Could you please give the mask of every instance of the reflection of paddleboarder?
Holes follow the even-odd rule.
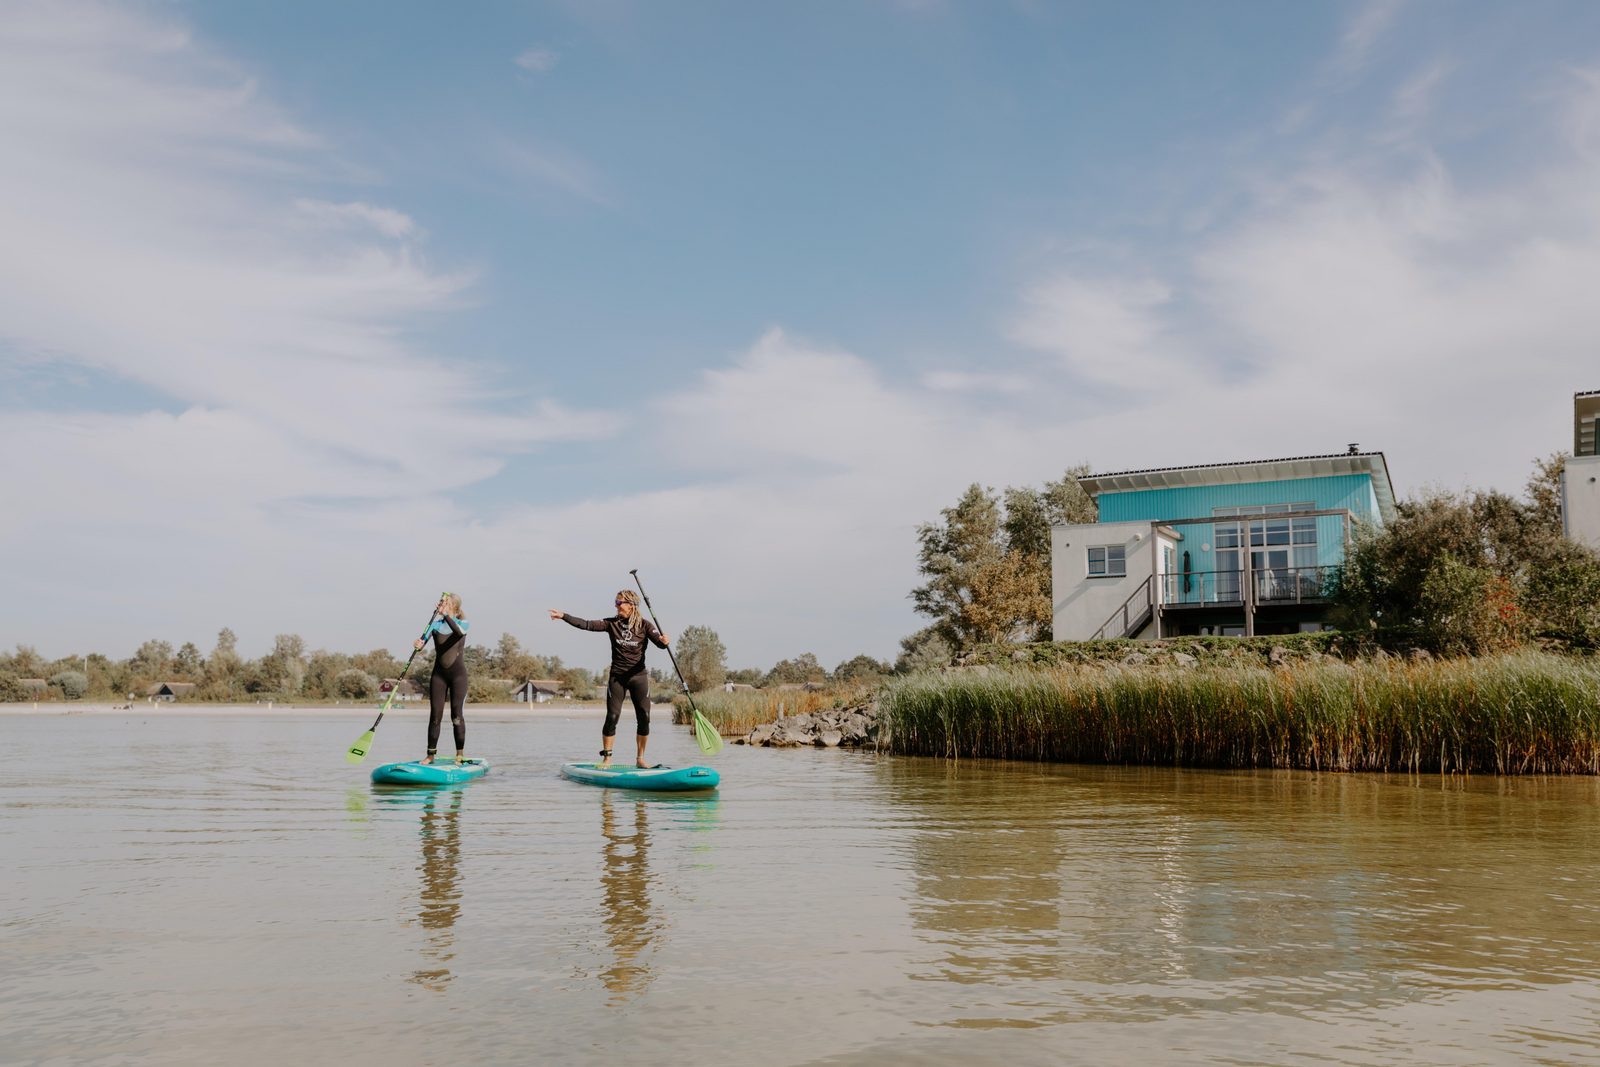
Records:
[[[463,794],[461,790],[429,791],[425,800],[420,824],[421,844],[419,918],[421,925],[433,935],[423,951],[440,965],[435,968],[416,971],[410,980],[429,989],[441,992],[453,977],[447,965],[453,957],[453,929],[461,908],[459,818]],[[440,802],[445,795],[449,798],[447,805]]]
[[[463,714],[468,685],[464,651],[465,636],[470,624],[464,618],[460,595],[448,592],[441,595],[435,614],[440,616],[423,636],[414,643],[414,648],[420,651],[426,638],[432,636],[435,646],[435,661],[430,683],[430,711],[426,757],[419,763],[430,764],[434,762],[445,703],[449,702],[458,764],[465,761],[465,727]]]
[[[659,632],[653,623],[644,619],[639,610],[639,594],[630,590],[621,590],[615,598],[616,615],[602,620],[585,620],[554,609],[550,609],[550,617],[580,629],[607,633],[611,644],[612,657],[607,688],[607,712],[604,724],[600,767],[611,766],[613,742],[624,698],[630,697],[636,714],[637,734],[637,767],[649,767],[644,758],[649,732],[649,675],[645,665],[646,639],[660,648],[667,648],[671,638]]]
[[[615,802],[608,791],[603,795],[601,804],[604,866],[600,877],[605,908],[603,923],[616,961],[600,975],[608,990],[622,998],[640,993],[652,978],[649,967],[638,959],[654,940],[657,924],[652,914],[649,892],[647,803],[633,801],[631,827],[624,825],[617,809],[627,802]]]

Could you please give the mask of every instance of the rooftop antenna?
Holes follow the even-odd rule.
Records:
[[[1359,443],[1348,443],[1348,454],[1359,454]]]

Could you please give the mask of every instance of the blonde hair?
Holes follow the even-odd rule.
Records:
[[[455,593],[445,593],[445,598],[453,604],[454,610],[448,613],[459,619],[466,618],[462,605],[462,601],[460,595]]]
[[[638,593],[632,590],[625,589],[618,592],[616,599],[630,604],[634,609],[628,623],[630,631],[636,634],[641,630],[643,621],[640,609],[640,602]]]

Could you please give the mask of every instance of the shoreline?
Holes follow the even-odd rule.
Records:
[[[0,716],[202,716],[296,716],[359,718],[363,716],[375,717],[379,709],[377,704],[350,703],[338,705],[316,704],[309,705],[261,704],[171,704],[136,701],[132,705],[97,702],[25,702],[0,704]],[[467,704],[467,714],[510,719],[530,719],[587,717],[604,718],[605,704],[596,702],[584,703],[551,702],[543,705],[491,704]],[[392,706],[384,717],[427,718],[429,706],[424,702]]]

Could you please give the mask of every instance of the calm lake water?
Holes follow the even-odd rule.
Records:
[[[856,1064],[1079,1063],[1375,1064],[1600,1063],[1600,783],[1592,779],[1451,779],[956,763],[843,752],[728,748],[715,759],[724,787],[706,799],[652,799],[565,782],[556,768],[598,748],[596,718],[511,720],[469,710],[470,750],[493,761],[489,777],[458,790],[387,793],[368,784],[372,765],[417,754],[421,721],[386,719],[368,763],[352,769],[342,755],[371,715],[0,717],[7,753],[0,800],[0,1061],[25,1064],[486,1063]],[[674,765],[701,761],[688,733],[661,726],[651,754]]]

